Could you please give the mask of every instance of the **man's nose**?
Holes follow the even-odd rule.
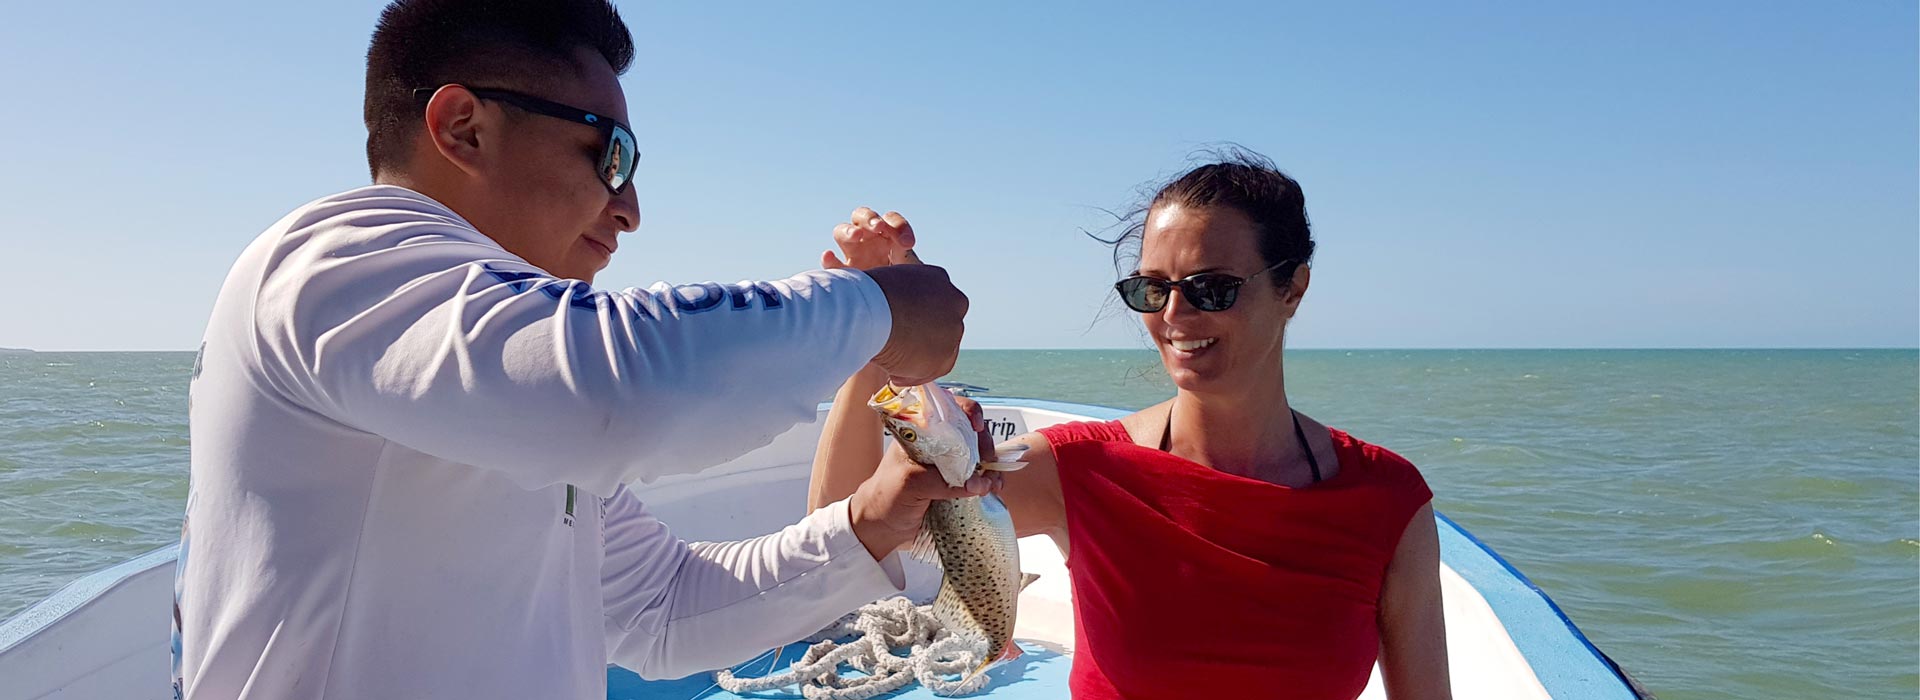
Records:
[[[609,211],[618,223],[619,230],[623,232],[631,232],[637,229],[641,221],[641,214],[637,198],[636,189],[631,183],[619,194],[611,198],[609,205]]]

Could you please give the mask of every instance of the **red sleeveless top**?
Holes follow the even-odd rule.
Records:
[[[1076,643],[1070,686],[1077,700],[1215,697],[1275,697],[1352,700],[1364,689],[1379,650],[1378,602],[1385,570],[1410,518],[1432,495],[1416,468],[1394,453],[1331,429],[1339,470],[1331,479],[1298,489],[1222,472],[1164,452],[1134,445],[1119,421],[1071,423],[1041,429],[1056,456],[1069,532],[1069,568],[1075,609]]]

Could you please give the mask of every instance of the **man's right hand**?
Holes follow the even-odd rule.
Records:
[[[866,272],[881,288],[891,309],[892,329],[886,344],[872,362],[885,370],[894,385],[904,387],[928,383],[948,373],[955,364],[963,331],[963,320],[969,304],[967,297],[954,286],[943,267],[907,263],[874,268]]]

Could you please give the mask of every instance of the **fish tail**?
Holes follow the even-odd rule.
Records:
[[[987,659],[969,673],[962,681],[970,680],[991,666],[1001,662],[1014,660],[1021,657],[1024,653],[1014,641],[1010,640],[1006,644],[1005,648],[998,656]]]
[[[996,662],[1003,661],[1010,661],[1021,657],[1024,653],[1014,641],[1009,640],[1005,649],[1000,656],[995,659]]]

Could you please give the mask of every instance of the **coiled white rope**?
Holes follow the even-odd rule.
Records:
[[[737,694],[797,685],[807,700],[867,700],[899,689],[916,680],[938,696],[948,697],[976,693],[988,682],[986,672],[950,681],[947,676],[966,674],[979,667],[988,652],[988,642],[975,634],[949,632],[932,614],[930,606],[916,606],[906,597],[895,597],[862,607],[806,640],[814,643],[787,672],[756,678],[739,678],[729,670],[716,671],[716,683],[723,689]],[[842,663],[864,673],[864,677],[846,678],[838,675]],[[906,657],[893,653],[893,649],[910,648]],[[832,640],[854,637],[843,644]]]

